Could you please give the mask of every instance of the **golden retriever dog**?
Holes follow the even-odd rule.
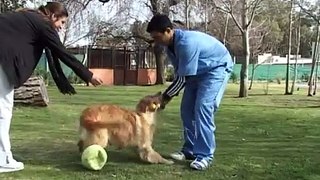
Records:
[[[172,164],[173,161],[165,159],[157,152],[152,148],[153,136],[155,131],[156,121],[156,113],[160,106],[162,101],[161,97],[161,92],[154,95],[148,95],[141,99],[136,106],[136,111],[132,111],[115,105],[94,105],[84,109],[80,117],[79,128],[80,139],[78,143],[79,151],[82,152],[87,147],[94,144],[97,144],[105,148],[109,145],[113,145],[119,148],[132,147],[136,147],[141,160],[151,163]]]

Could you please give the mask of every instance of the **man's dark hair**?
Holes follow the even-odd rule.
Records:
[[[161,14],[157,14],[155,15],[154,15],[148,24],[147,28],[147,32],[150,33],[153,31],[154,31],[158,32],[163,33],[165,32],[167,28],[169,28],[173,29],[173,27],[172,23],[168,17],[169,16]]]

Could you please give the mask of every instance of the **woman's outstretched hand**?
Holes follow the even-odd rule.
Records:
[[[95,86],[101,85],[103,82],[101,79],[94,75],[93,75],[91,80],[90,83]]]

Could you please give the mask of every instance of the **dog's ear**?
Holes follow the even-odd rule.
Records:
[[[146,102],[142,101],[140,101],[137,105],[136,110],[139,112],[146,113],[147,109],[147,105]]]

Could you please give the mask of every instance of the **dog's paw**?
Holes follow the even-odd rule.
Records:
[[[170,165],[175,163],[173,162],[175,161],[170,160],[166,160],[165,163],[166,164]]]

